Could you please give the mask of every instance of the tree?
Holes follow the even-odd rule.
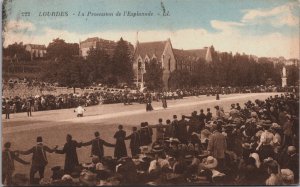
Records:
[[[3,51],[3,56],[9,57],[13,59],[20,60],[30,60],[31,56],[30,57],[30,52],[26,51],[25,48],[25,44],[24,46],[22,42],[20,43],[15,43],[7,46],[7,48],[4,48]]]
[[[133,79],[132,60],[131,54],[129,48],[128,43],[121,38],[117,43],[117,45],[114,51],[112,62],[112,74],[117,78],[117,82],[120,83],[124,83],[131,84]]]
[[[191,86],[192,78],[192,77],[189,71],[187,70],[176,70],[172,72],[171,72],[169,80],[169,84],[170,88],[176,89],[179,88],[189,88]]]
[[[64,59],[71,58],[79,54],[79,45],[76,43],[67,43],[62,39],[56,38],[58,39],[54,39],[51,43],[50,42],[47,48],[47,57],[49,57],[51,59],[56,59],[56,60],[60,59]]]
[[[105,82],[103,83],[109,82],[108,77],[111,77],[111,61],[108,54],[103,50],[97,47],[96,48],[92,48],[88,51],[88,55],[86,59],[86,65],[89,70],[88,75],[89,73],[88,80],[91,82]]]
[[[162,75],[163,75],[163,71],[160,65],[157,61],[157,59],[152,59],[150,62],[145,64],[146,69],[146,73],[144,74],[144,78],[146,85],[147,88],[151,90],[161,90],[163,86]]]

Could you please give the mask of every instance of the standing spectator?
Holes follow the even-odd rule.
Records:
[[[163,120],[160,118],[159,119],[159,123],[155,126],[156,130],[156,141],[163,139],[164,139],[164,132],[165,134],[164,129],[164,125],[162,123]]]
[[[30,163],[25,161],[18,157],[16,153],[15,152],[10,150],[11,144],[10,142],[6,142],[4,145],[4,149],[2,152],[2,182],[3,186],[6,180],[6,185],[8,186],[12,185],[12,176],[15,169],[14,162],[14,160],[18,161],[20,163],[27,165],[31,164]]]
[[[81,143],[82,146],[87,146],[92,145],[91,150],[91,156],[96,155],[94,156],[98,156],[101,161],[104,155],[104,150],[103,146],[114,147],[116,146],[113,144],[108,143],[100,138],[100,133],[98,131],[94,133],[95,137],[95,138],[85,143]]]
[[[4,119],[10,119],[10,105],[8,101],[5,103],[5,105],[4,109],[5,109],[6,118]]]
[[[20,151],[19,153],[24,155],[33,154],[32,159],[32,163],[30,171],[30,184],[33,184],[34,182],[34,176],[36,172],[39,172],[40,178],[40,179],[44,178],[44,175],[45,167],[48,163],[47,157],[46,156],[46,152],[52,153],[56,150],[57,146],[55,148],[51,149],[47,146],[45,145],[43,145],[43,141],[41,136],[38,136],[37,139],[37,145],[26,151]]]
[[[67,174],[71,174],[75,167],[79,165],[78,158],[76,150],[77,147],[81,147],[80,143],[74,140],[72,140],[72,137],[69,133],[66,138],[66,142],[62,150],[56,150],[55,153],[60,154],[66,154],[65,157],[65,163],[64,170]]]
[[[189,123],[185,120],[185,116],[183,115],[182,114],[182,118],[179,122],[178,120],[178,137],[177,137],[180,141],[182,143],[186,144],[188,142],[188,138],[187,123]]]
[[[31,117],[32,115],[32,109],[31,102],[29,99],[26,103],[26,109],[28,117]]]
[[[207,116],[205,115],[203,109],[201,109],[200,112],[199,116],[198,116],[200,124],[201,124],[201,126],[205,124]]]
[[[162,98],[162,105],[165,110],[167,107],[167,102],[166,97],[163,93],[161,100]]]
[[[172,122],[168,119],[167,121],[166,119],[166,124],[165,137],[172,138],[170,137],[174,137],[175,133],[175,129],[171,123]]]
[[[212,113],[210,112],[210,108],[207,108],[206,121],[208,121],[206,122],[211,121],[212,117]]]
[[[114,153],[114,157],[118,159],[120,159],[122,157],[127,157],[127,152],[125,142],[126,133],[123,129],[123,126],[121,125],[118,126],[118,131],[115,133],[114,138],[116,139],[116,143]]]
[[[221,124],[217,124],[219,125],[213,125],[213,133],[209,138],[208,147],[207,149],[210,155],[217,159],[219,164],[218,165],[220,170],[224,169],[224,166],[225,152],[227,149],[226,137],[220,132],[222,132],[222,128]]]
[[[137,127],[133,127],[132,130],[133,131],[132,134],[131,134],[124,139],[126,140],[130,139],[130,146],[129,146],[131,150],[131,153],[132,157],[133,157],[140,153],[140,136],[138,132],[137,131]]]
[[[286,166],[282,168],[287,168],[291,170],[292,171],[293,171],[295,179],[294,177],[294,179],[296,184],[298,184],[299,180],[299,155],[297,154],[296,147],[294,146],[289,146],[287,149],[288,158],[286,162]]]
[[[146,122],[142,122],[141,125],[141,127],[139,131],[140,137],[141,146],[147,146],[151,144],[152,143],[151,132],[150,132],[148,127],[146,126]]]
[[[283,126],[283,140],[282,147],[284,148],[290,145],[292,145],[293,135],[292,129],[293,123],[291,119],[291,116],[290,115],[286,115],[286,121]]]
[[[271,161],[268,162],[270,163],[267,163],[268,172],[270,176],[269,177],[266,181],[266,185],[282,185],[283,183],[283,181],[280,174],[280,169],[278,164],[275,160],[271,160]]]
[[[178,133],[179,135],[178,130],[178,124],[177,115],[173,115],[173,120],[171,124],[171,125],[173,129],[173,136],[174,138],[178,138]]]

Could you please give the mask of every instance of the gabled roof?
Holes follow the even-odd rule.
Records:
[[[154,42],[149,42],[137,43],[135,54],[135,55],[139,55],[144,59],[146,55],[151,58],[154,54],[157,58],[161,58],[162,55],[164,51],[167,41],[156,41]]]
[[[202,48],[204,49],[199,49],[187,50],[173,49],[174,54],[177,61],[184,61],[182,62],[189,61],[195,61],[199,59],[206,59],[207,48]]]
[[[29,46],[33,49],[39,49],[46,50],[46,46],[45,45],[33,44],[27,44],[26,47],[28,45]]]

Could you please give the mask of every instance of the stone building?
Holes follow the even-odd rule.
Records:
[[[99,47],[103,49],[107,52],[108,55],[112,55],[117,43],[113,41],[103,39],[96,37],[92,37],[94,38],[88,38],[85,40],[81,42],[79,42],[79,52],[80,56],[84,57],[85,59],[88,55],[88,51],[91,49],[89,48],[94,48]]]
[[[25,50],[29,52],[30,52],[31,58],[32,61],[35,58],[41,58],[45,57],[46,53],[46,46],[44,45],[32,44],[28,44],[26,45],[25,46]]]
[[[81,42],[79,42],[79,55],[85,58],[88,56],[88,52],[90,49],[91,48],[95,48],[97,47],[102,49],[110,56],[112,56],[117,45],[117,42],[109,40],[102,39],[97,37],[92,37],[94,38],[88,38],[85,40]],[[126,41],[128,44],[130,52],[133,53],[133,45]]]
[[[164,84],[164,87],[168,88],[168,82],[170,75],[170,73],[176,69],[176,62],[172,46],[170,39],[165,40],[167,41],[144,42],[140,43],[141,42],[137,42],[134,53],[133,70],[135,74],[135,78],[139,83],[143,82],[142,79],[142,75],[144,72],[144,68],[146,63],[149,63],[152,59],[156,59],[159,64],[161,64],[161,66],[163,70],[163,75],[162,79]]]
[[[144,70],[145,64],[150,62],[152,59],[156,59],[163,69],[163,74],[162,81],[163,79],[164,88],[169,88],[169,80],[171,72],[178,70],[182,70],[186,69],[190,71],[195,70],[195,66],[198,60],[202,59],[209,63],[212,61],[212,57],[210,47],[206,47],[202,49],[187,50],[173,49],[171,41],[172,40],[168,39],[164,41],[146,42],[141,43],[137,41],[133,57],[134,57],[133,64],[133,71],[135,75],[135,79],[138,84],[143,83],[142,76],[147,70]]]

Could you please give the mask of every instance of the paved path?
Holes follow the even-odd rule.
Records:
[[[84,117],[80,118],[75,117],[74,113],[69,112],[74,109],[55,110],[54,114],[50,111],[43,112],[33,113],[33,115],[38,115],[31,118],[24,117],[24,115],[20,117],[20,115],[8,122],[4,120],[2,121],[4,125],[2,131],[3,134],[13,133],[17,132],[30,131],[38,129],[58,126],[67,125],[71,123],[85,123],[97,121],[98,123],[104,120],[113,119],[123,117],[129,117],[135,115],[142,115],[146,113],[144,105],[140,105],[131,110],[128,110],[127,106],[123,106],[120,104],[113,106],[118,108],[123,107],[123,110],[119,110],[118,112],[114,112],[114,110],[108,113],[100,114],[98,113],[89,115],[87,111]],[[181,108],[199,105],[213,103],[217,104],[221,104],[226,101],[234,101],[247,98],[256,97],[258,98],[273,95],[276,93],[254,93],[252,94],[248,94],[230,95],[221,99],[217,101],[214,97],[210,97],[209,99],[205,100],[201,100],[197,101],[197,99],[191,99],[185,102],[178,102],[169,106],[165,111],[161,106],[155,107],[155,110],[149,113],[165,112],[176,109]],[[22,125],[5,125],[7,123],[22,122],[24,121],[29,122]],[[107,105],[102,105],[103,108],[104,106],[112,107]],[[45,118],[47,120],[44,122]]]

